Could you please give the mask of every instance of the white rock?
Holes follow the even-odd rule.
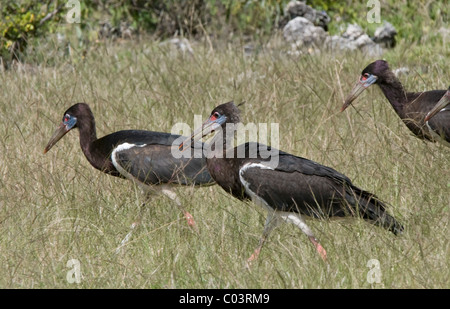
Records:
[[[185,38],[173,38],[168,40],[167,40],[160,43],[160,45],[168,45],[172,47],[176,50],[180,52],[184,55],[187,53],[193,56],[194,52],[189,41]]]
[[[317,27],[307,19],[303,17],[296,17],[287,23],[283,30],[283,35],[287,42],[293,43],[295,45],[299,47],[304,46],[308,46],[313,45],[317,46],[322,44],[325,40],[328,35],[322,27]]]

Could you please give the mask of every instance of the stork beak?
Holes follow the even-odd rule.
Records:
[[[370,86],[376,82],[377,78],[375,75],[370,75],[366,79],[363,75],[354,87],[351,92],[347,97],[341,109],[341,112],[345,110],[360,94]]]
[[[180,144],[179,149],[183,151],[191,146],[193,142],[195,142],[215,131],[221,128],[222,124],[226,122],[226,116],[223,115],[217,118],[212,115],[203,123],[201,127],[197,128],[190,137],[185,140]]]
[[[445,107],[450,104],[450,90],[448,90],[444,95],[438,102],[431,110],[427,115],[425,118],[425,122],[429,121],[431,118],[439,112]]]
[[[46,153],[71,129],[67,129],[66,125],[64,123],[60,123],[62,124],[57,128],[53,134],[44,150],[44,154]]]

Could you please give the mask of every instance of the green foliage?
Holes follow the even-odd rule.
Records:
[[[136,29],[146,32],[156,32],[157,36],[167,37],[175,34],[192,35],[204,34],[205,29],[212,33],[223,30],[221,26],[227,26],[227,31],[251,34],[269,34],[277,20],[282,16],[283,8],[289,1],[285,0],[268,0],[264,1],[244,0],[194,0],[190,1],[168,0],[164,1],[158,0],[147,1],[141,0],[128,1],[124,0],[92,0],[85,2],[86,9],[91,13],[101,11],[109,15],[113,26],[118,26],[120,22],[127,21]]]
[[[30,38],[36,37],[45,34],[49,29],[48,24],[42,22],[46,16],[48,11],[53,10],[53,2],[49,2],[49,4],[43,4],[39,2],[29,0],[21,1],[15,1],[10,0],[3,2],[0,11],[1,15],[0,22],[0,56],[5,64],[14,59],[18,59],[20,55],[26,47]]]
[[[290,1],[284,0],[271,0],[261,1],[243,0],[237,1],[223,0],[219,1],[211,0],[209,2],[210,7],[215,8],[219,2],[224,7],[226,14],[226,22],[230,25],[233,30],[249,35],[255,34],[260,35],[265,35],[270,34],[277,22],[283,15],[283,7]]]
[[[322,0],[307,0],[307,4],[316,9],[326,11],[332,18],[338,16],[344,20],[348,22],[353,22],[357,20],[358,12],[359,8],[361,8],[361,4],[354,4],[354,1],[344,1]]]
[[[389,1],[388,5],[382,7],[382,19],[385,19],[389,21],[398,29],[399,35],[401,38],[409,42],[418,42],[422,43],[436,36],[436,30],[443,26],[448,28],[448,19],[450,11],[450,7],[447,1],[423,1],[425,0],[410,2],[412,1]]]
[[[147,0],[87,0],[81,3],[82,19],[83,19],[82,23],[86,25],[90,23],[94,24],[107,18],[112,25],[113,26],[118,26],[123,21],[130,22],[135,29],[150,31],[154,31],[158,22],[158,13],[161,7],[165,1]]]
[[[434,35],[435,29],[447,24],[450,11],[447,1],[443,0],[425,1],[427,0],[411,1],[403,0],[401,1],[389,0],[379,1],[380,7],[380,14],[381,20],[390,22],[398,31],[399,37],[410,42],[419,42]],[[373,5],[368,5],[368,1],[363,1],[359,2],[348,0],[343,1],[323,0],[308,0],[307,4],[317,9],[325,10],[331,18],[330,29],[330,33],[339,33],[342,29],[339,27],[343,24],[355,23],[361,25],[370,35],[380,24],[367,22],[367,14],[373,7]]]
[[[246,38],[255,39],[267,37],[274,33],[279,21],[283,18],[283,11],[289,0],[193,0],[189,1],[169,0],[81,0],[81,23],[76,25],[77,39],[87,43],[92,41],[102,22],[106,21],[115,29],[119,29],[124,23],[138,34],[150,33],[161,39],[177,35],[192,37],[206,36],[227,39],[244,35]],[[65,23],[64,16],[67,12],[66,1],[49,0],[45,3],[29,0],[7,0],[2,2],[0,9],[0,57],[7,63],[14,59],[18,59],[32,39],[41,38],[50,32],[63,31]],[[423,42],[437,37],[436,30],[448,23],[449,7],[444,0],[427,1],[423,0],[414,2],[403,0],[399,1],[388,0],[380,1],[382,21],[390,21],[398,31],[398,38],[411,42]],[[340,1],[324,0],[308,0],[307,4],[316,9],[326,11],[331,18],[329,29],[330,34],[340,34],[347,24],[356,23],[362,26],[365,31],[371,35],[378,25],[367,23],[367,15],[369,8],[366,1],[357,2],[349,0]],[[59,4],[59,12],[42,23],[43,19],[51,12],[55,10]]]

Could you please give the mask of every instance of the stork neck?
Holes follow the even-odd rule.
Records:
[[[232,123],[226,123],[228,125],[222,126],[222,130],[218,130],[217,132],[209,144],[208,149],[207,155],[207,160],[213,162],[221,161],[221,164],[226,164],[225,161],[230,161],[225,159],[230,159],[234,158],[234,149],[236,129],[236,125]]]
[[[226,152],[234,148],[234,137],[235,131],[230,129],[230,124],[226,124],[228,125],[222,127],[222,130],[218,131],[211,141],[209,155],[209,157],[216,157],[218,158],[225,157]]]
[[[80,138],[80,145],[82,149],[86,156],[90,151],[90,148],[93,143],[93,142],[97,140],[95,121],[93,118],[88,121],[80,121],[78,126],[79,130]]]
[[[403,87],[403,86],[397,77],[391,72],[379,83],[380,87],[385,96],[393,107],[396,112],[401,116],[404,114],[404,106],[407,102],[407,97],[406,92]]]

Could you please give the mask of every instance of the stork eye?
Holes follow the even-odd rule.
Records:
[[[66,114],[63,119],[64,123],[65,122],[69,121],[70,117],[70,115]]]
[[[220,114],[217,112],[215,112],[211,115],[210,120],[212,120],[213,121],[220,117]]]
[[[365,73],[361,76],[361,80],[364,81],[368,79],[370,75],[368,73]]]

